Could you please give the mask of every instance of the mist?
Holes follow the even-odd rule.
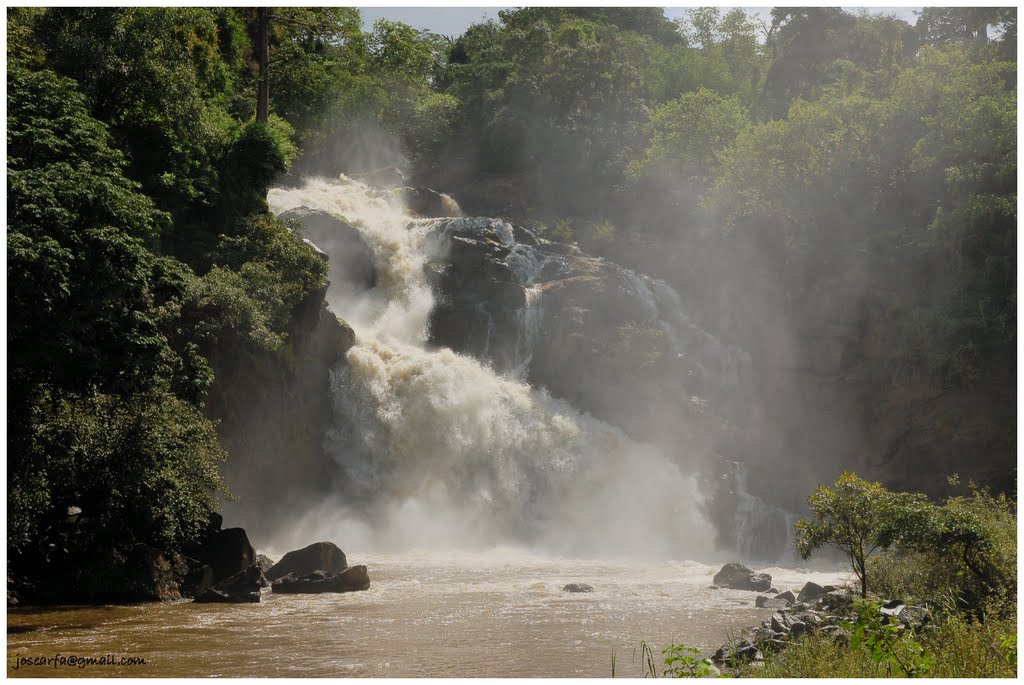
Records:
[[[965,332],[951,332],[953,302],[974,286],[964,269],[946,281],[940,275],[952,257],[930,242],[892,237],[901,230],[926,234],[955,196],[940,176],[923,168],[912,143],[929,133],[862,103],[904,103],[901,87],[927,75],[964,67],[934,61],[918,32],[900,19],[824,9],[773,13],[774,31],[796,36],[819,29],[868,31],[870,48],[832,47],[865,73],[884,68],[871,40],[890,51],[884,89],[835,70],[798,77],[799,55],[783,53],[768,61],[757,21],[732,11],[692,12],[677,26],[652,13],[577,10],[508,12],[444,43],[420,34],[436,59],[417,109],[403,122],[368,107],[322,132],[267,199],[277,215],[302,206],[346,219],[372,250],[378,281],[371,289],[352,288],[335,258],[349,247],[320,232],[314,241],[331,259],[330,312],[352,324],[358,342],[329,374],[331,416],[315,459],[331,464],[331,486],[296,496],[311,512],[299,523],[276,522],[265,530],[271,545],[283,548],[293,532],[337,527],[377,550],[428,544],[474,548],[509,543],[569,555],[606,554],[609,532],[622,555],[704,559],[727,553],[753,560],[793,560],[792,529],[814,487],[848,470],[938,497],[950,493],[944,476],[964,469],[997,488],[1011,488],[1008,391],[997,370],[1006,350],[961,354]],[[497,242],[514,257],[494,258],[513,304],[499,302],[486,278],[438,286],[439,272],[460,268],[449,237]],[[478,222],[425,218],[403,204],[403,185],[443,193]],[[998,416],[983,435],[944,421],[951,411],[965,417]],[[513,66],[508,73],[487,71],[496,44]],[[538,55],[577,60],[541,69],[532,60]],[[398,180],[377,182],[372,171],[399,169]],[[644,37],[643,50],[629,51],[626,32]],[[959,446],[935,437],[934,426],[944,425]],[[836,124],[832,111],[853,112],[853,124]],[[830,149],[811,169],[813,142]],[[724,69],[714,82],[694,64]],[[576,20],[605,22],[595,35]],[[938,278],[931,294],[914,284]],[[603,73],[601,86],[587,79],[590,70]],[[992,454],[979,469],[975,455]]]

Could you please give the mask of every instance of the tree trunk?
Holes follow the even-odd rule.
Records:
[[[260,6],[257,10],[258,22],[258,46],[259,74],[258,96],[256,118],[258,122],[267,123],[269,116],[269,36],[270,8]]]

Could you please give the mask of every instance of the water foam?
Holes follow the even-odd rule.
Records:
[[[647,558],[698,558],[711,553],[713,532],[700,511],[698,485],[651,447],[633,441],[621,431],[511,377],[500,375],[479,362],[446,349],[427,349],[424,340],[433,298],[422,272],[446,220],[416,220],[383,193],[343,177],[339,180],[311,179],[300,188],[271,190],[269,202],[276,213],[302,205],[346,217],[363,233],[372,248],[381,278],[378,287],[355,302],[329,302],[333,310],[356,325],[357,342],[331,376],[336,418],[324,444],[346,475],[347,490],[319,511],[340,526],[357,519],[369,546],[382,551],[441,544],[468,549],[515,543],[551,553],[590,556],[625,554]],[[531,324],[522,345],[527,357],[540,307],[522,313]],[[501,240],[513,241],[510,225]],[[349,306],[364,314],[354,321]]]

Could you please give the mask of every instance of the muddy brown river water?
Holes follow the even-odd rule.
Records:
[[[718,567],[694,562],[642,563],[544,559],[508,550],[450,556],[408,554],[367,556],[350,561],[368,565],[373,583],[369,591],[337,595],[268,595],[257,605],[200,605],[186,601],[143,605],[8,610],[8,677],[236,676],[473,677],[574,676],[609,677],[614,653],[618,676],[642,676],[638,647],[642,639],[660,648],[674,641],[710,650],[723,643],[728,632],[757,622],[771,613],[753,608],[756,593],[707,587]],[[146,664],[127,666],[13,666],[15,656],[47,658],[57,656],[143,658]],[[770,568],[776,588],[797,590],[809,579],[823,584],[845,578],[841,572]],[[561,590],[570,581],[592,584],[594,593],[574,595]]]

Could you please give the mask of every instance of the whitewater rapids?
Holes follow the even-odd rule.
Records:
[[[713,531],[701,512],[701,495],[697,483],[649,446],[635,442],[618,429],[585,414],[510,375],[501,375],[477,360],[426,344],[433,295],[422,272],[425,262],[436,256],[437,232],[451,221],[413,218],[389,193],[343,177],[307,179],[300,188],[272,188],[267,199],[275,214],[303,206],[346,218],[361,232],[372,249],[379,275],[377,287],[361,295],[329,296],[330,309],[353,325],[358,341],[331,375],[335,417],[324,446],[346,474],[346,491],[314,508],[296,529],[344,540],[347,546],[385,552],[440,545],[477,550],[507,543],[558,555],[605,557],[609,555],[670,559],[701,559],[713,554]]]

